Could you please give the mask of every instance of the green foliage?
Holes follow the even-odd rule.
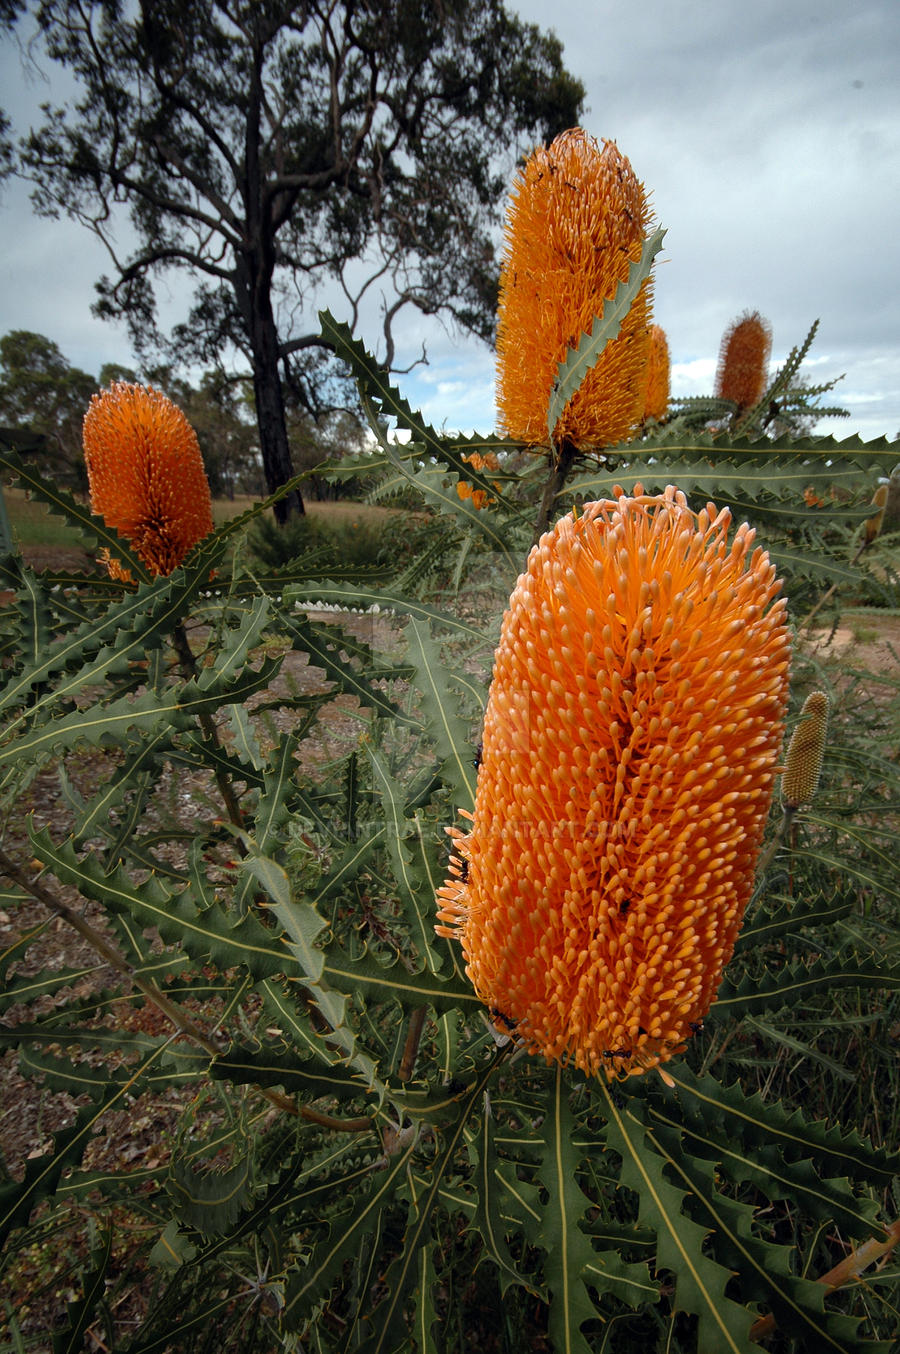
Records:
[[[283,536],[259,524],[262,507],[215,530],[169,578],[145,579],[126,543],[3,444],[3,466],[90,540],[127,559],[141,581],[130,588],[99,575],[37,574],[12,555],[1,566],[13,598],[2,615],[2,904],[17,932],[2,955],[1,1037],[20,1074],[66,1113],[0,1181],[4,1287],[20,1291],[47,1248],[70,1248],[69,1278],[46,1331],[11,1322],[9,1338],[72,1351],[91,1339],[123,1354],[155,1350],[373,1350],[737,1351],[757,1348],[754,1321],[771,1313],[770,1350],[889,1350],[895,1324],[890,1268],[830,1293],[817,1280],[861,1243],[895,1240],[899,1086],[889,1038],[900,1017],[900,935],[892,827],[900,790],[893,745],[898,683],[844,667],[831,675],[797,647],[794,706],[814,684],[830,690],[835,706],[819,798],[772,853],[711,1016],[667,1072],[605,1083],[526,1057],[490,1025],[468,982],[459,948],[434,934],[435,893],[447,869],[446,827],[473,801],[476,750],[498,617],[530,538],[535,467],[511,443],[440,436],[414,412],[351,335],[326,316],[324,333],[357,378],[379,448],[366,462],[415,496],[424,526],[353,549],[346,527],[331,539],[311,521]],[[875,546],[857,549],[875,477],[898,460],[897,444],[715,437],[681,427],[580,465],[559,499],[606,496],[614,485],[678,483],[695,501],[730,500],[784,562],[794,619],[834,582],[837,597],[878,596],[897,614],[897,578]],[[151,1128],[134,1152],[111,1148],[101,1132],[120,1113]],[[21,821],[37,785],[59,784],[58,813]],[[48,949],[54,912],[72,929],[72,949],[61,969]],[[466,456],[491,450],[501,469],[477,471]],[[141,1297],[122,1320],[113,1297],[126,1288]],[[460,481],[485,491],[480,509],[456,491]],[[350,461],[321,472],[351,478]]]
[[[69,365],[56,344],[39,334],[16,329],[0,337],[0,423],[28,430],[44,439],[29,452],[60,482],[79,488],[86,488],[86,476],[81,448],[81,429],[85,408],[96,387],[93,376]]]
[[[714,397],[693,396],[672,399],[664,423],[669,427],[700,430],[708,426],[733,436],[766,436],[778,442],[808,434],[822,417],[850,417],[849,410],[839,406],[823,406],[820,398],[833,390],[842,376],[816,386],[798,373],[806,358],[820,323],[816,319],[801,344],[793,347],[784,363],[772,377],[755,405],[741,410],[732,400]]]

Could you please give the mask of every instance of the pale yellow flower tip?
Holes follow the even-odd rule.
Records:
[[[789,744],[781,786],[782,801],[788,808],[797,809],[811,802],[817,790],[823,763],[827,731],[828,697],[821,691],[815,691],[808,696],[802,708],[799,721],[794,731]]]

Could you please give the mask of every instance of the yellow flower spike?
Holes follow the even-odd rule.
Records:
[[[753,887],[754,869],[774,785],[787,695],[789,644],[776,570],[745,523],[728,539],[730,513],[711,505],[696,515],[675,488],[653,497],[637,485],[633,495],[585,505],[578,517],[567,515],[534,546],[505,613],[485,719],[475,807],[467,833],[452,827],[453,855],[447,881],[438,891],[437,932],[460,940],[469,978],[498,1025],[530,1050],[609,1078],[643,1072],[679,1053],[715,997]]]
[[[664,417],[669,403],[670,383],[670,360],[668,344],[664,330],[658,324],[650,327],[650,338],[647,369],[647,387],[644,405],[644,418],[660,420]]]
[[[536,149],[514,182],[507,215],[505,248],[501,272],[497,346],[497,399],[500,430],[506,435],[536,444],[546,441],[547,410],[558,364],[588,329],[640,253],[652,219],[643,187],[613,141],[599,144],[580,128],[562,133],[550,146]],[[621,329],[565,408],[553,434],[557,444],[566,439],[579,448],[610,445],[628,439],[643,417],[651,293],[650,279],[646,280]]]
[[[139,557],[153,575],[168,575],[180,564],[190,549],[213,529],[210,492],[196,435],[182,412],[162,393],[150,387],[115,381],[108,390],[93,396],[84,420],[83,441],[92,510],[132,542]],[[112,576],[130,581],[129,571],[107,555],[104,560]]]
[[[795,810],[811,802],[817,790],[823,763],[827,730],[828,699],[824,692],[815,691],[808,696],[801,710],[800,718],[789,743],[781,787],[782,800],[786,808]]]
[[[765,390],[771,346],[771,329],[768,323],[757,311],[743,315],[726,330],[721,345],[715,387],[716,397],[736,402],[739,411],[750,408],[758,402]]]

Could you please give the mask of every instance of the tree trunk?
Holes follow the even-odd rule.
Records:
[[[251,339],[253,363],[253,379],[260,447],[268,492],[273,493],[291,478],[294,473],[287,433],[285,410],[278,363],[278,345],[276,329],[270,307],[266,306],[257,291],[251,323]],[[292,514],[305,514],[304,502],[299,490],[295,489],[274,504],[275,519],[283,525]],[[259,310],[268,310],[268,314],[258,314]]]
[[[260,160],[262,101],[262,73],[266,43],[272,34],[260,13],[254,31],[252,72],[248,92],[243,193],[246,216],[247,250],[236,252],[234,282],[237,301],[246,323],[252,358],[254,389],[261,455],[269,493],[274,493],[292,477],[293,471],[279,368],[279,343],[272,305],[271,290],[275,259],[275,229],[272,219],[272,203],[264,197]],[[302,496],[296,488],[273,505],[276,521],[283,526],[292,514],[306,514]]]

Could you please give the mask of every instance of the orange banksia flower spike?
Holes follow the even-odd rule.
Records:
[[[756,311],[743,315],[726,330],[721,343],[714,395],[719,398],[731,400],[742,410],[756,406],[766,387],[771,346],[771,330],[767,321]]]
[[[749,900],[782,743],[790,647],[775,568],[745,523],[728,539],[730,513],[711,505],[696,515],[674,488],[652,497],[636,485],[633,496],[586,504],[579,516],[567,515],[534,546],[504,618],[485,718],[475,806],[468,833],[450,829],[455,845],[448,878],[438,894],[438,934],[460,939],[469,978],[502,1032],[512,1031],[529,1051],[611,1077],[641,1072],[680,1052],[713,1001]]]
[[[815,691],[808,696],[802,708],[799,721],[791,738],[786,757],[781,789],[783,803],[787,808],[795,810],[812,802],[817,790],[823,764],[827,732],[828,698],[823,691]]]
[[[514,183],[507,215],[505,247],[500,280],[497,349],[497,397],[500,431],[509,436],[536,444],[547,441],[547,408],[558,364],[583,335],[638,257],[651,225],[651,214],[642,184],[613,142],[598,143],[580,128],[563,133],[549,146],[534,151]],[[616,444],[630,436],[643,417],[652,287],[647,279],[620,330],[568,404],[553,434],[557,444],[566,439],[578,448]]]
[[[210,492],[196,435],[182,412],[164,394],[152,388],[115,381],[108,390],[94,396],[84,418],[83,441],[92,510],[131,541],[137,553],[152,575],[168,575],[180,564],[190,549],[213,529]],[[104,559],[113,577],[130,580],[129,572],[113,558]]]
[[[661,420],[665,415],[669,403],[670,385],[670,360],[668,344],[664,330],[658,324],[650,327],[650,337],[647,367],[647,383],[644,407],[644,419]]]

